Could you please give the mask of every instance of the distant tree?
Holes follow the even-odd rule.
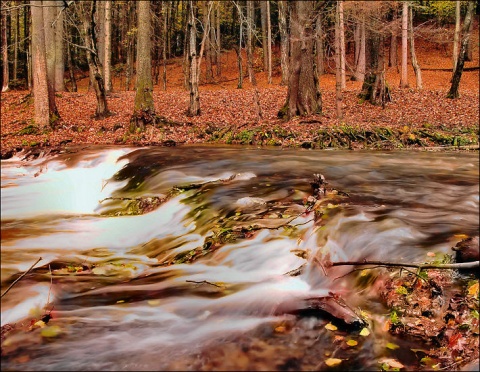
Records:
[[[55,59],[55,65],[54,69],[55,73],[54,84],[55,91],[62,92],[66,90],[64,77],[65,71],[64,41],[64,12],[62,6],[64,1],[60,0],[56,0],[56,7],[54,12],[55,16],[54,25]]]
[[[289,118],[314,114],[321,113],[322,109],[322,98],[315,72],[314,53],[314,28],[317,2],[308,1],[292,1],[290,4],[290,23],[291,27],[290,40],[291,50],[290,48],[289,77],[288,90],[286,102],[280,111],[278,116]]]
[[[455,72],[453,74],[452,79],[452,83],[449,91],[446,98],[459,98],[459,91],[458,91],[461,78],[463,71],[467,50],[467,46],[470,38],[470,25],[472,21],[475,1],[469,1],[468,3],[467,10],[464,22],[463,32],[463,36],[460,51],[457,60]]]
[[[144,131],[146,124],[155,123],[156,118],[153,97],[153,83],[151,65],[151,24],[150,1],[139,1],[137,4],[137,17],[138,23],[137,27],[138,31],[137,36],[137,68],[136,91],[134,108],[134,112],[130,121],[130,132],[140,131]]]

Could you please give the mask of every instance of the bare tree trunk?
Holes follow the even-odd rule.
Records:
[[[96,19],[97,29],[97,49],[99,54],[98,58],[101,65],[104,66],[105,48],[105,1],[99,1],[97,5],[97,9],[96,13],[97,15]]]
[[[14,9],[13,12],[14,17],[11,17],[15,19],[15,26],[13,31],[14,33],[14,49],[13,70],[13,75],[12,73],[13,80],[17,80],[18,78],[18,57],[19,51],[20,29],[20,19],[19,15],[20,11],[19,9]]]
[[[57,6],[56,11],[54,30],[55,46],[55,67],[54,65],[55,74],[54,83],[55,91],[61,92],[65,91],[65,83],[64,79],[65,71],[64,46],[64,18],[62,9],[63,1],[57,0],[56,3]]]
[[[316,59],[316,66],[317,80],[324,74],[324,39],[322,22],[323,18],[320,11],[316,20],[316,35],[315,39]]]
[[[415,73],[416,79],[416,85],[417,89],[422,89],[423,87],[422,80],[422,76],[420,67],[418,63],[415,51],[414,39],[413,22],[413,11],[411,5],[409,8],[409,30],[410,46],[411,60],[413,68]]]
[[[467,49],[465,59],[465,61],[473,61],[473,51],[472,38],[469,38],[469,41],[467,45]],[[471,36],[471,34],[473,30],[474,23],[472,19],[472,23],[471,21],[470,26],[468,33],[469,32]]]
[[[402,56],[401,73],[400,88],[408,88],[409,84],[408,83],[407,62],[408,64],[408,1],[404,0],[402,10]]]
[[[397,30],[396,23],[398,19],[398,10],[397,5],[393,2],[394,10],[393,21],[394,27],[392,28],[391,35],[390,47],[389,62],[389,67],[394,67],[398,70],[396,71],[399,72],[398,65],[398,42],[397,37],[398,35]]]
[[[247,11],[247,15],[246,19],[247,23],[247,63],[249,78],[250,82],[256,87],[256,82],[255,73],[253,67],[253,32],[254,10],[254,1],[247,1],[246,5]]]
[[[75,75],[74,70],[74,66],[72,58],[72,53],[70,45],[70,40],[67,44],[67,61],[70,78],[71,84],[72,84],[71,91],[73,92],[77,92],[77,87]],[[72,36],[70,36],[71,40]]]
[[[131,9],[136,5],[132,2],[128,2],[126,7],[128,23],[127,41],[127,53],[126,57],[125,80],[125,90],[130,90],[132,77],[133,76],[134,56],[135,34],[133,31],[134,25],[134,9]]]
[[[7,92],[9,89],[9,72],[8,53],[8,49],[7,26],[7,12],[1,12],[1,18],[2,48],[3,70],[2,92]]]
[[[206,75],[205,77],[207,82],[211,82],[213,78],[213,74],[211,52],[211,42],[210,38],[211,24],[211,19],[210,15],[212,6],[211,0],[203,2],[203,10],[202,8],[203,16],[203,28],[204,38],[203,36],[204,44],[203,42],[205,56],[206,66]]]
[[[338,0],[339,26],[339,34],[340,62],[341,85],[341,89],[346,89],[345,61],[346,56],[345,53],[345,42],[344,21],[343,0]]]
[[[111,26],[112,22],[112,0],[106,0],[105,3],[105,48],[104,65],[105,85],[105,89],[106,93],[110,93],[113,89],[113,86],[111,76],[111,66],[112,48],[111,50],[112,42]]]
[[[242,53],[243,31],[243,13],[242,9],[240,5],[237,5],[237,7],[239,15],[239,43],[238,47],[235,47],[235,51],[237,52],[237,63],[239,72],[239,76],[238,80],[237,89],[242,89],[243,87],[243,66]]]
[[[456,1],[455,4],[455,29],[454,33],[453,52],[452,58],[453,62],[453,72],[455,72],[458,58],[459,50],[460,35],[461,23],[461,15],[460,13],[461,5],[460,1]]]
[[[266,8],[268,0],[259,0],[260,5],[261,21],[261,34],[262,38],[263,60],[263,65],[264,71],[268,71],[268,62],[267,39],[267,21]],[[254,17],[253,15],[252,22],[254,22]]]
[[[55,65],[56,61],[55,56],[55,27],[54,23],[56,11],[56,0],[44,0],[42,4],[44,5],[43,13],[44,21],[45,45],[46,49],[47,67],[47,75],[49,83],[54,89],[55,85]]]
[[[463,71],[467,48],[468,43],[470,38],[470,25],[472,21],[475,2],[473,1],[469,1],[467,11],[464,22],[463,35],[462,43],[460,52],[458,57],[455,71],[452,78],[452,82],[451,87],[447,95],[447,98],[457,98],[460,96],[458,91],[461,78]]]
[[[268,84],[272,84],[272,43],[271,26],[270,2],[267,0],[266,5],[267,28],[267,43],[268,65]]]
[[[336,7],[335,20],[335,60],[336,82],[335,86],[336,88],[336,112],[338,120],[341,121],[343,118],[342,101],[343,103],[342,86],[342,68],[341,61],[342,57],[341,38],[341,25],[342,19],[341,14],[342,10],[341,5],[341,1],[337,1]]]
[[[167,87],[167,71],[166,67],[167,51],[168,24],[167,23],[168,19],[168,15],[170,11],[170,3],[168,2],[164,2],[162,6],[166,6],[165,10],[162,9],[164,15],[163,18],[164,23],[163,24],[163,38],[164,36],[163,43],[162,51],[163,69],[162,78],[163,90],[166,91]]]
[[[52,126],[57,119],[54,111],[50,109],[55,106],[54,95],[50,94],[48,84],[45,38],[44,23],[44,18],[43,14],[44,8],[42,2],[36,1],[31,1],[32,31],[33,76],[33,85],[35,116],[35,123],[42,131]],[[53,104],[50,102],[53,98]]]
[[[187,8],[188,14],[187,30],[188,46],[189,78],[188,80],[189,84],[190,100],[187,112],[187,116],[197,116],[201,113],[198,87],[199,75],[197,60],[196,45],[196,28],[194,14],[194,5],[192,0],[189,0]]]
[[[289,73],[288,59],[289,51],[289,46],[287,24],[287,9],[288,5],[287,1],[283,0],[278,0],[278,9],[280,40],[280,53],[282,76],[280,85],[288,85]],[[317,57],[318,55],[318,49],[317,50]],[[318,41],[316,46],[318,47]],[[323,57],[322,62],[323,64]]]
[[[217,76],[221,76],[222,71],[221,52],[221,19],[221,3],[217,1],[216,14],[216,31],[215,36],[216,36],[215,40],[216,44],[216,61],[217,71],[216,69]]]
[[[150,1],[141,1],[137,3],[137,68],[136,91],[133,114],[130,120],[130,132],[138,131],[142,132],[147,124],[155,123],[156,119],[153,97],[153,86],[151,66],[151,24]]]
[[[102,119],[110,114],[107,104],[101,65],[99,61],[96,46],[95,22],[96,0],[86,3],[80,3],[83,28],[83,35],[85,44],[87,60],[89,67],[89,72],[90,82],[96,94],[97,104],[96,111],[94,117],[97,119]]]
[[[322,109],[322,103],[321,94],[316,77],[314,62],[314,39],[313,24],[315,16],[315,3],[310,1],[299,1],[291,3],[291,51],[289,67],[290,71],[287,99],[285,104],[279,113],[279,117],[284,117],[291,118],[295,116],[302,116],[321,113]]]
[[[360,41],[358,49],[358,61],[356,65],[355,76],[357,81],[363,82],[365,78],[366,64],[366,46],[365,23],[365,15],[366,14],[362,13],[362,17],[359,24],[360,30]]]

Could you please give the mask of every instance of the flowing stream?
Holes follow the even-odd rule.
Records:
[[[416,340],[398,340],[381,329],[389,315],[379,298],[372,277],[370,285],[360,285],[361,276],[347,266],[337,267],[326,275],[318,264],[327,253],[332,261],[372,259],[413,263],[433,260],[427,253],[446,254],[462,235],[479,234],[479,153],[391,151],[387,152],[292,150],[233,147],[189,146],[174,148],[93,147],[29,161],[16,157],[1,162],[1,272],[2,292],[40,257],[42,261],[1,299],[1,326],[29,321],[51,312],[52,318],[46,327],[56,326],[55,337],[42,337],[40,328],[14,335],[2,343],[2,370],[288,370],[328,368],[322,363],[329,355],[344,359],[343,369],[378,370],[380,357],[394,357],[407,364],[415,358],[411,348],[422,347]],[[303,210],[304,200],[311,194],[312,176],[318,173],[324,174],[329,186],[349,194],[342,203],[328,206],[321,225],[315,224],[311,214],[298,214],[291,229],[275,226],[254,231],[247,237],[226,242],[207,254],[187,261],[189,253],[202,248],[226,220],[242,222],[242,216],[276,206],[285,219]],[[327,296],[330,291],[340,295],[351,307],[369,313],[371,333],[367,338],[337,325],[346,337],[356,334],[360,345],[337,353],[333,333],[323,327],[332,320],[328,315],[301,314],[306,299]],[[156,209],[141,215],[113,215],[133,199],[149,197],[167,200]],[[396,352],[385,347],[388,341],[402,346]],[[300,275],[285,274],[304,265]],[[174,186],[184,191],[167,197]],[[203,184],[209,187],[188,188],[193,184]]]

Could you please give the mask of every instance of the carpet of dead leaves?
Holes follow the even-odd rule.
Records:
[[[208,143],[316,147],[378,148],[419,147],[446,145],[478,145],[479,99],[479,70],[464,71],[460,86],[460,99],[446,99],[451,77],[451,51],[420,42],[417,51],[423,71],[424,90],[416,89],[413,68],[409,66],[410,88],[399,89],[400,76],[396,67],[388,68],[386,77],[391,90],[392,100],[384,109],[360,102],[357,96],[362,85],[349,79],[343,95],[344,119],[339,123],[335,109],[335,75],[329,70],[320,80],[323,102],[323,115],[293,118],[289,121],[279,120],[276,115],[286,100],[287,88],[280,85],[280,66],[274,65],[273,84],[267,84],[267,75],[262,69],[260,58],[256,63],[256,88],[245,77],[242,89],[238,89],[235,52],[225,52],[222,59],[222,75],[209,82],[201,81],[200,92],[201,116],[188,118],[186,112],[190,95],[183,87],[181,59],[170,60],[167,66],[167,89],[163,92],[161,83],[154,88],[155,111],[167,121],[160,125],[148,127],[144,133],[129,133],[128,129],[134,103],[135,91],[125,91],[124,78],[118,75],[114,80],[114,92],[108,96],[108,106],[113,115],[103,120],[93,120],[96,103],[94,91],[88,89],[88,77],[78,81],[78,92],[60,92],[56,94],[56,102],[61,118],[54,130],[42,133],[34,125],[33,98],[28,95],[29,91],[10,91],[1,95],[1,154],[3,159],[22,148],[52,146],[64,144],[106,144],[147,145]],[[479,66],[477,42],[474,60],[466,63],[466,68]],[[374,133],[380,129],[392,136],[387,138]],[[258,90],[259,106],[255,100],[255,90]],[[455,137],[463,139],[457,143],[450,140]],[[352,131],[358,136],[348,137],[347,133]]]

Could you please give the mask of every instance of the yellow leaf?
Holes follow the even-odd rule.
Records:
[[[325,362],[326,365],[330,367],[336,366],[340,364],[342,361],[342,359],[334,358],[328,358]]]
[[[455,234],[454,237],[460,239],[464,239],[468,238],[468,235],[462,234]]]
[[[61,331],[60,327],[55,325],[56,326],[51,326],[43,328],[41,331],[41,335],[44,337],[54,337],[58,336],[61,332]]]
[[[386,344],[386,347],[389,349],[394,350],[399,348],[399,346],[393,343],[390,342]]]
[[[148,305],[153,306],[155,306],[160,305],[161,301],[157,299],[155,300],[149,300],[147,301]]]
[[[349,340],[345,343],[347,343],[347,345],[352,346],[352,347],[357,345],[359,343],[355,340]]]
[[[44,321],[40,320],[34,323],[34,327],[38,327],[42,328],[46,326],[46,323]]]
[[[468,294],[472,296],[478,296],[479,292],[479,283],[477,280],[477,282],[468,288]]]
[[[369,335],[370,334],[370,330],[369,332],[368,328],[363,328],[360,333],[360,335],[365,337]]]
[[[325,327],[327,330],[334,331],[338,329],[336,326],[331,323],[328,323]]]

